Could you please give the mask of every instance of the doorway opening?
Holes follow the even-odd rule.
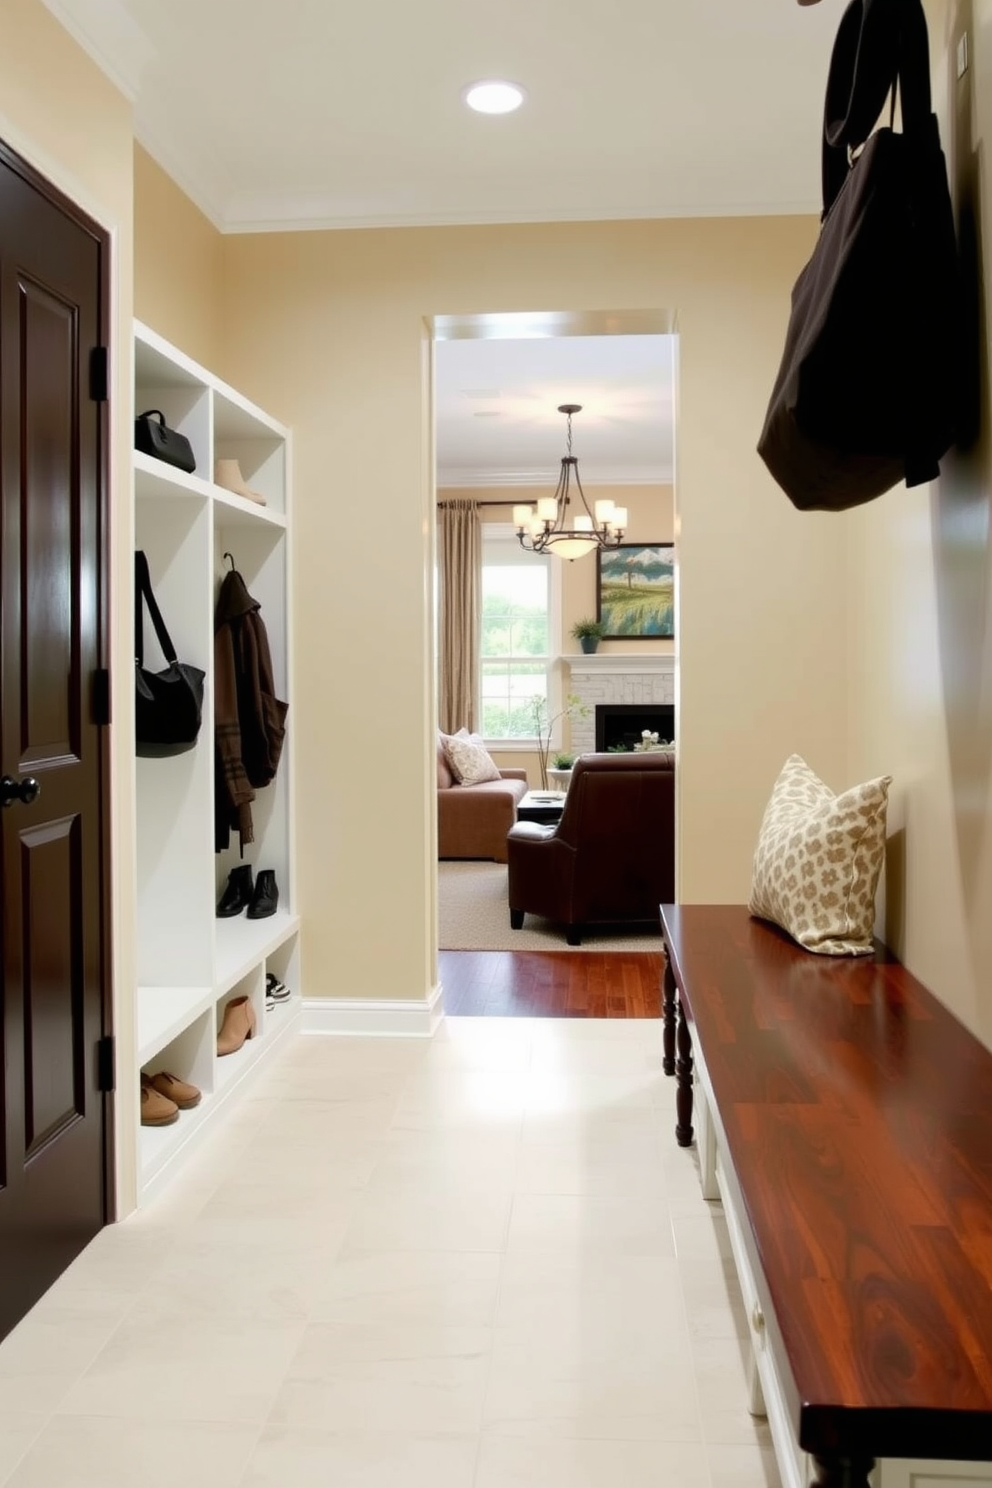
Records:
[[[586,952],[629,957],[653,982],[654,994],[637,992],[637,1012],[606,992],[580,998],[571,1013],[584,1016],[643,1016],[657,1004],[661,939],[656,921],[638,918],[637,898],[591,892],[578,938],[539,901],[511,926],[506,831],[521,816],[553,834],[555,803],[568,830],[567,805],[569,757],[594,749],[596,705],[675,708],[675,634],[610,636],[597,551],[572,561],[527,551],[518,539],[520,508],[554,495],[563,447],[561,404],[582,405],[574,417],[574,453],[589,506],[605,498],[628,510],[622,550],[634,562],[661,557],[648,571],[672,580],[675,530],[674,465],[678,341],[672,315],[664,311],[586,313],[557,312],[438,317],[434,321],[435,475],[439,536],[434,626],[439,701],[437,821],[441,978],[448,1012],[505,1011],[520,1001],[520,971],[529,964],[534,982],[524,1012],[564,1012],[568,1000],[546,988],[556,956],[587,962]],[[474,734],[479,766],[523,779],[506,782],[508,821],[485,820],[501,782],[468,782],[481,812],[473,823],[472,800],[443,735]],[[450,526],[465,515],[477,532],[477,589],[463,595]],[[637,832],[627,832],[613,878],[636,878]],[[590,656],[573,632],[603,616],[608,636]],[[500,957],[516,992],[494,998],[492,977]],[[478,957],[489,958],[484,1007],[466,984],[480,986]],[[453,619],[457,603],[477,606],[477,627]],[[674,827],[660,853],[674,866]],[[473,655],[454,654],[467,636]],[[586,764],[574,778],[582,785]]]

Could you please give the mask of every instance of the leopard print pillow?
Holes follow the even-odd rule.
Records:
[[[876,891],[885,849],[889,776],[879,777],[835,795],[798,755],[791,755],[783,767],[765,811],[754,858],[749,913],[776,922],[807,950],[826,955],[860,955],[872,952]]]

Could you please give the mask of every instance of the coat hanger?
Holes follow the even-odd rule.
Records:
[[[230,562],[230,572],[237,572],[235,561],[232,554],[229,552],[225,551],[222,556],[222,557]]]

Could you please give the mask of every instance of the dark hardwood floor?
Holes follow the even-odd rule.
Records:
[[[548,952],[440,951],[439,968],[445,1013],[461,1016],[603,1018],[660,1018],[663,954],[652,952]]]

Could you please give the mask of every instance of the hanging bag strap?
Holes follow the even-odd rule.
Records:
[[[144,551],[136,550],[135,555],[135,656],[138,666],[144,666],[143,621],[143,603],[147,604],[159,644],[165,658],[170,664],[177,662],[177,655],[152,590],[149,567]]]
[[[903,131],[907,136],[926,129],[932,115],[927,28],[921,0],[852,0],[840,23],[831,58],[825,101],[822,152],[823,217],[828,213],[850,170],[852,152],[865,143],[883,110],[886,98],[892,91],[893,111],[897,83],[901,94]]]

